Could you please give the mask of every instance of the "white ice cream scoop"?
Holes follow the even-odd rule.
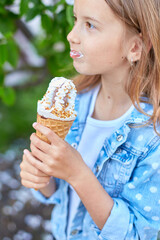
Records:
[[[54,119],[66,121],[74,120],[76,116],[75,107],[76,89],[74,84],[72,80],[67,79],[63,77],[56,77],[51,80],[51,81],[48,88],[46,93],[43,97],[42,100],[38,101],[38,108],[37,110],[38,114],[45,118],[49,118]]]

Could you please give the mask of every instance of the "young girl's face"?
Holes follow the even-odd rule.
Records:
[[[75,24],[72,30],[68,35],[67,38],[70,44],[71,51],[70,55],[73,59],[73,64],[75,68],[79,73],[87,75],[106,74],[121,70],[128,63],[125,59],[126,55],[126,47],[124,47],[124,24],[114,15],[112,11],[104,0],[75,0],[74,11],[75,20]]]

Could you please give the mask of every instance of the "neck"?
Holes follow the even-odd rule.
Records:
[[[121,116],[131,107],[132,103],[130,98],[126,92],[125,89],[125,84],[127,80],[127,74],[125,79],[124,77],[123,79],[122,74],[121,74],[114,76],[113,75],[109,77],[108,73],[107,76],[101,76],[101,88],[98,95],[95,106],[94,112],[92,117],[97,119],[104,120],[112,120],[117,118]]]
[[[101,78],[101,82],[102,86],[100,92],[101,92],[101,96],[104,100],[104,102],[106,102],[112,106],[115,107],[124,106],[128,105],[129,107],[132,103],[131,100],[129,96],[125,90],[125,84],[129,77],[129,74],[127,70],[126,72],[119,74],[120,73],[115,73],[111,75],[107,74],[108,75],[102,75]]]

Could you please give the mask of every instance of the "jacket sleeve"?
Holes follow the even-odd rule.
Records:
[[[34,197],[39,201],[44,204],[58,204],[60,201],[60,191],[59,187],[60,183],[60,179],[56,178],[55,177],[56,185],[56,191],[48,198],[43,195],[40,191],[37,191],[33,189],[31,189],[31,191]]]
[[[93,223],[93,228],[97,235],[98,239],[107,240],[156,240],[157,238],[158,230],[160,230],[160,145],[150,152],[148,155],[138,162],[133,172],[129,182],[124,186],[123,191],[119,197],[120,198],[113,198],[114,204],[110,216],[106,222],[102,230],[98,229],[98,227]]]

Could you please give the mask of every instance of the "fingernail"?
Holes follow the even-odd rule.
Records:
[[[37,122],[35,122],[31,125],[35,128],[36,128],[37,124]]]
[[[24,149],[23,153],[24,151],[24,154],[28,155],[26,154],[28,154],[28,150]]]

